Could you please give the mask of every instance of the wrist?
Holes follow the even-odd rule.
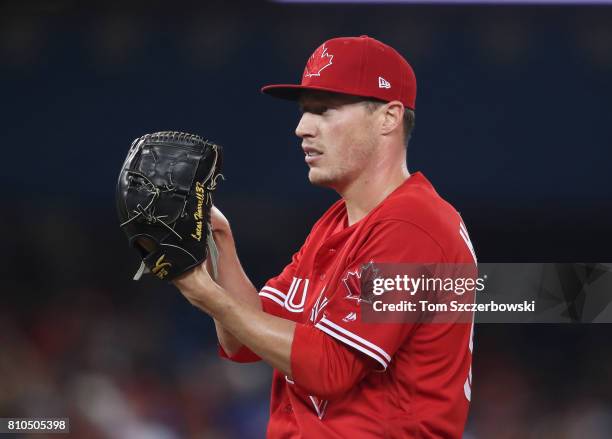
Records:
[[[213,318],[218,318],[223,316],[226,310],[231,304],[232,300],[227,296],[222,288],[213,280],[203,264],[192,270],[174,281],[175,284],[192,305],[200,309]]]
[[[184,295],[193,303],[203,291],[207,288],[206,281],[207,272],[203,266],[203,264],[201,264],[174,279],[172,282],[181,292]]]

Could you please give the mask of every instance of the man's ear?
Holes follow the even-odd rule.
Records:
[[[381,111],[382,122],[381,127],[381,133],[386,136],[402,126],[403,122],[404,111],[404,107],[402,103],[398,101],[392,101],[387,103],[380,109]]]

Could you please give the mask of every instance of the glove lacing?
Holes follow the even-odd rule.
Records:
[[[151,180],[139,171],[127,170],[128,175],[134,174],[144,180],[144,188],[147,189],[151,198],[148,204],[143,208],[141,204],[137,204],[136,209],[132,210],[135,215],[119,225],[121,228],[125,226],[138,218],[142,217],[150,224],[160,223],[164,226],[181,240],[183,239],[173,228],[166,223],[163,219],[169,215],[154,215],[154,205],[156,200],[158,199],[162,192],[169,192],[174,190],[174,188],[168,186],[163,190],[155,186]]]

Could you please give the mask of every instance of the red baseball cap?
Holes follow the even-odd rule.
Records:
[[[386,102],[397,100],[403,103],[405,107],[415,110],[416,88],[416,78],[413,70],[406,60],[393,48],[373,38],[364,35],[359,37],[345,37],[330,39],[317,48],[308,60],[302,76],[301,84],[281,84],[264,86],[261,90],[265,94],[284,99],[297,100],[303,90],[319,90],[378,99]]]

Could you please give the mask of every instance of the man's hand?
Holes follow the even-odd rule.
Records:
[[[206,305],[215,295],[222,294],[221,288],[211,277],[205,263],[200,265],[178,277],[171,282],[178,288],[185,298],[193,305],[202,309],[209,314],[211,314]]]

